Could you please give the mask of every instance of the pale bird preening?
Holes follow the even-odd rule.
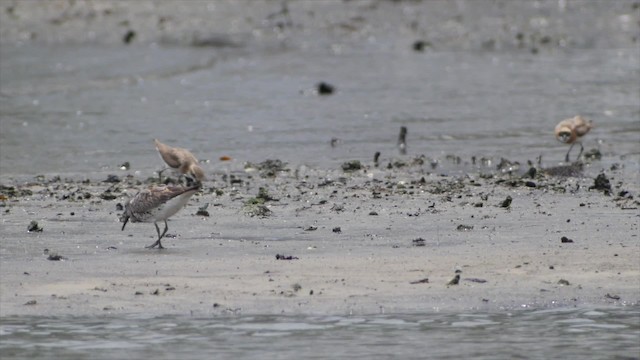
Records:
[[[569,144],[571,144],[571,146],[565,157],[565,161],[569,163],[569,155],[575,143],[580,144],[581,149],[576,159],[579,159],[582,153],[584,148],[582,144],[579,140],[590,131],[593,126],[591,121],[583,119],[580,115],[560,121],[555,128],[555,135],[558,141]]]
[[[170,185],[154,186],[140,191],[126,203],[123,215],[120,220],[123,222],[122,230],[124,230],[129,220],[134,223],[139,222],[154,223],[157,231],[158,239],[146,248],[153,248],[157,246],[160,250],[164,248],[161,243],[161,240],[165,235],[168,230],[167,219],[174,215],[185,206],[193,194],[195,194],[200,188],[200,183],[190,186],[176,186]],[[164,230],[162,234],[156,222],[164,221]]]
[[[187,179],[187,185],[188,185],[194,182],[199,184],[204,178],[204,171],[199,167],[197,158],[188,150],[183,148],[172,147],[162,143],[158,140],[154,139],[155,146],[162,160],[166,163],[168,167],[159,171],[159,176],[165,170],[169,169],[179,177],[184,175]]]

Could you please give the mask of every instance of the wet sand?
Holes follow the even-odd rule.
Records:
[[[233,169],[231,177],[210,172],[201,192],[194,196],[188,206],[169,221],[169,235],[163,242],[165,250],[143,248],[154,241],[155,230],[152,224],[132,224],[120,232],[118,205],[151,180],[124,169],[107,183],[107,176],[96,179],[47,177],[3,180],[1,315],[85,315],[142,313],[150,316],[165,314],[356,314],[483,309],[489,311],[568,306],[635,305],[640,299],[640,244],[638,240],[638,202],[629,195],[637,192],[637,184],[622,181],[624,170],[609,171],[611,191],[592,188],[595,181],[588,164],[586,174],[578,177],[549,176],[539,169],[533,178],[521,172],[510,174],[490,168],[469,168],[464,176],[442,175],[421,157],[405,158],[394,166],[366,164],[360,170],[318,169],[288,165],[267,169],[257,166]],[[33,219],[43,231],[26,231]],[[208,216],[197,211],[207,203]],[[459,284],[449,283],[459,274]],[[150,168],[137,173],[153,173]]]
[[[6,58],[7,44],[44,51],[18,53],[20,59],[43,58],[49,45],[59,45],[55,64],[40,65],[36,73],[22,66],[4,67],[0,101],[9,110],[2,113],[3,172],[0,176],[0,316],[138,314],[149,316],[176,314],[198,316],[240,314],[358,314],[474,310],[494,311],[571,306],[630,306],[640,302],[638,140],[636,67],[628,71],[627,64],[638,59],[635,52],[614,54],[616,49],[637,49],[637,1],[506,1],[319,1],[297,2],[251,1],[251,8],[232,0],[183,6],[184,2],[58,1],[0,3],[0,55]],[[283,159],[296,159],[279,170],[244,169],[249,157],[265,154],[264,148],[247,149],[229,163],[204,163],[208,179],[186,208],[171,219],[164,250],[144,249],[156,239],[153,224],[130,224],[121,232],[118,205],[146,185],[158,165],[150,139],[165,136],[128,127],[129,118],[152,119],[141,123],[145,130],[158,113],[169,121],[188,117],[203,120],[190,126],[179,125],[178,133],[211,125],[209,100],[215,105],[223,138],[245,137],[255,118],[265,119],[264,128],[253,133],[261,141],[272,141]],[[329,139],[363,114],[384,133],[369,136],[370,148],[386,146],[379,168],[364,160],[362,168],[347,172],[334,164],[338,156],[311,166],[298,157],[310,139],[277,138],[293,118],[312,119],[335,128],[312,128],[319,159],[329,158]],[[590,160],[583,172],[527,175],[526,159],[512,174],[497,168],[501,156],[554,157],[544,167],[552,167],[567,151],[553,140],[552,130],[558,120],[575,114],[596,115],[590,148],[601,139],[602,160]],[[433,55],[431,61],[415,62],[414,73],[393,69],[409,86],[400,94],[396,81],[382,82],[383,89],[374,88],[366,71],[351,85],[339,82],[335,103],[311,106],[305,101],[291,108],[292,94],[336,74],[335,65],[312,60],[348,53],[361,55],[379,73],[409,54]],[[513,51],[522,58],[496,64],[521,70],[523,77],[471,68],[472,73],[489,74],[489,79],[469,75],[467,59],[437,86],[438,54],[488,56]],[[293,64],[302,74],[283,91],[273,91],[272,82],[285,78],[283,50],[308,54]],[[175,56],[182,67],[153,62],[175,47],[221,51],[221,57]],[[390,157],[399,125],[409,125],[409,156]],[[239,143],[211,151],[207,132],[200,130],[198,157],[216,159]],[[528,56],[536,56],[569,71],[530,72]],[[604,49],[604,78],[586,76],[603,73],[600,62],[561,54],[588,54],[584,49]],[[245,87],[230,91],[212,64],[238,76]],[[336,146],[350,157],[365,140],[353,135]],[[71,145],[66,154],[51,160],[38,147]],[[88,151],[62,135],[53,144],[43,139],[61,133],[78,134]],[[455,130],[471,127],[483,109],[485,132]],[[102,53],[81,49],[114,49],[116,59],[104,65]],[[611,189],[596,188],[592,188],[600,172],[610,181]],[[427,88],[439,96],[396,104],[401,98],[426,97]],[[437,159],[417,157],[418,141]],[[142,57],[131,48],[165,49]],[[243,61],[224,65],[227,50]],[[193,149],[195,142],[174,140],[174,145]],[[109,158],[98,164],[85,160],[93,155]],[[135,166],[126,170],[114,170],[128,159]],[[491,147],[492,164],[479,164]],[[50,165],[45,176],[33,177],[42,170],[37,163]],[[198,103],[208,104],[202,113],[191,113]],[[229,99],[206,97],[213,93],[228,93]],[[195,215],[206,203],[209,216]],[[461,97],[462,103],[447,103],[445,99]],[[38,120],[60,127],[38,127]],[[493,130],[507,139],[497,143]],[[478,156],[478,165],[472,165],[470,153]],[[246,88],[260,88],[259,97]],[[418,133],[417,126],[436,133]],[[486,90],[494,85],[504,93]],[[399,57],[378,57],[397,52]],[[114,124],[115,129],[95,124]]]

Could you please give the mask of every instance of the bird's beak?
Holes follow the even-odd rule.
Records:
[[[122,231],[124,230],[127,223],[129,219],[129,217],[128,216],[124,217],[124,215],[120,220],[124,222],[124,223],[121,230]]]

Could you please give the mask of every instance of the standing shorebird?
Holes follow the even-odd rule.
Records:
[[[159,176],[161,176],[162,172],[169,169],[179,178],[179,177],[184,175],[187,179],[187,185],[201,182],[204,178],[204,173],[198,165],[198,160],[189,150],[182,148],[175,147],[175,148],[162,143],[158,140],[154,139],[155,146],[161,158],[161,159],[169,166],[159,171]]]
[[[565,161],[569,163],[569,155],[575,143],[579,143],[581,148],[580,152],[575,160],[579,159],[584,149],[582,143],[578,140],[588,133],[593,126],[591,121],[583,119],[580,115],[560,121],[555,128],[555,135],[558,141],[569,144],[571,144],[571,146],[565,157]]]
[[[199,182],[191,186],[153,186],[139,192],[126,203],[123,215],[120,220],[123,222],[122,230],[124,230],[128,221],[134,222],[153,222],[156,228],[158,237],[157,241],[146,248],[153,248],[157,245],[160,250],[164,248],[161,244],[161,240],[165,235],[168,230],[167,219],[174,215],[186,205],[191,196],[199,190],[201,185]],[[163,220],[165,226],[164,231],[160,234],[160,229],[156,223]]]
[[[407,152],[407,146],[406,141],[407,129],[405,126],[401,126],[397,144],[398,148],[399,148],[400,154],[405,155]]]

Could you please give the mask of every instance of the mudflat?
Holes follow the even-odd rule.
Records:
[[[316,169],[269,160],[224,173],[212,174],[186,208],[170,219],[164,250],[145,249],[157,236],[153,224],[132,224],[121,232],[121,205],[136,191],[157,181],[130,170],[93,179],[52,176],[2,178],[1,315],[70,315],[114,313],[175,314],[337,314],[455,310],[468,309],[501,310],[564,306],[635,305],[640,299],[640,244],[638,240],[638,202],[629,194],[637,192],[638,183],[619,181],[629,177],[620,168],[591,177],[589,164],[576,176],[555,176],[540,168],[523,172],[469,166],[463,175],[439,173],[436,163],[424,157],[406,158],[377,166],[348,161],[339,169]],[[550,172],[577,170],[576,164]]]

